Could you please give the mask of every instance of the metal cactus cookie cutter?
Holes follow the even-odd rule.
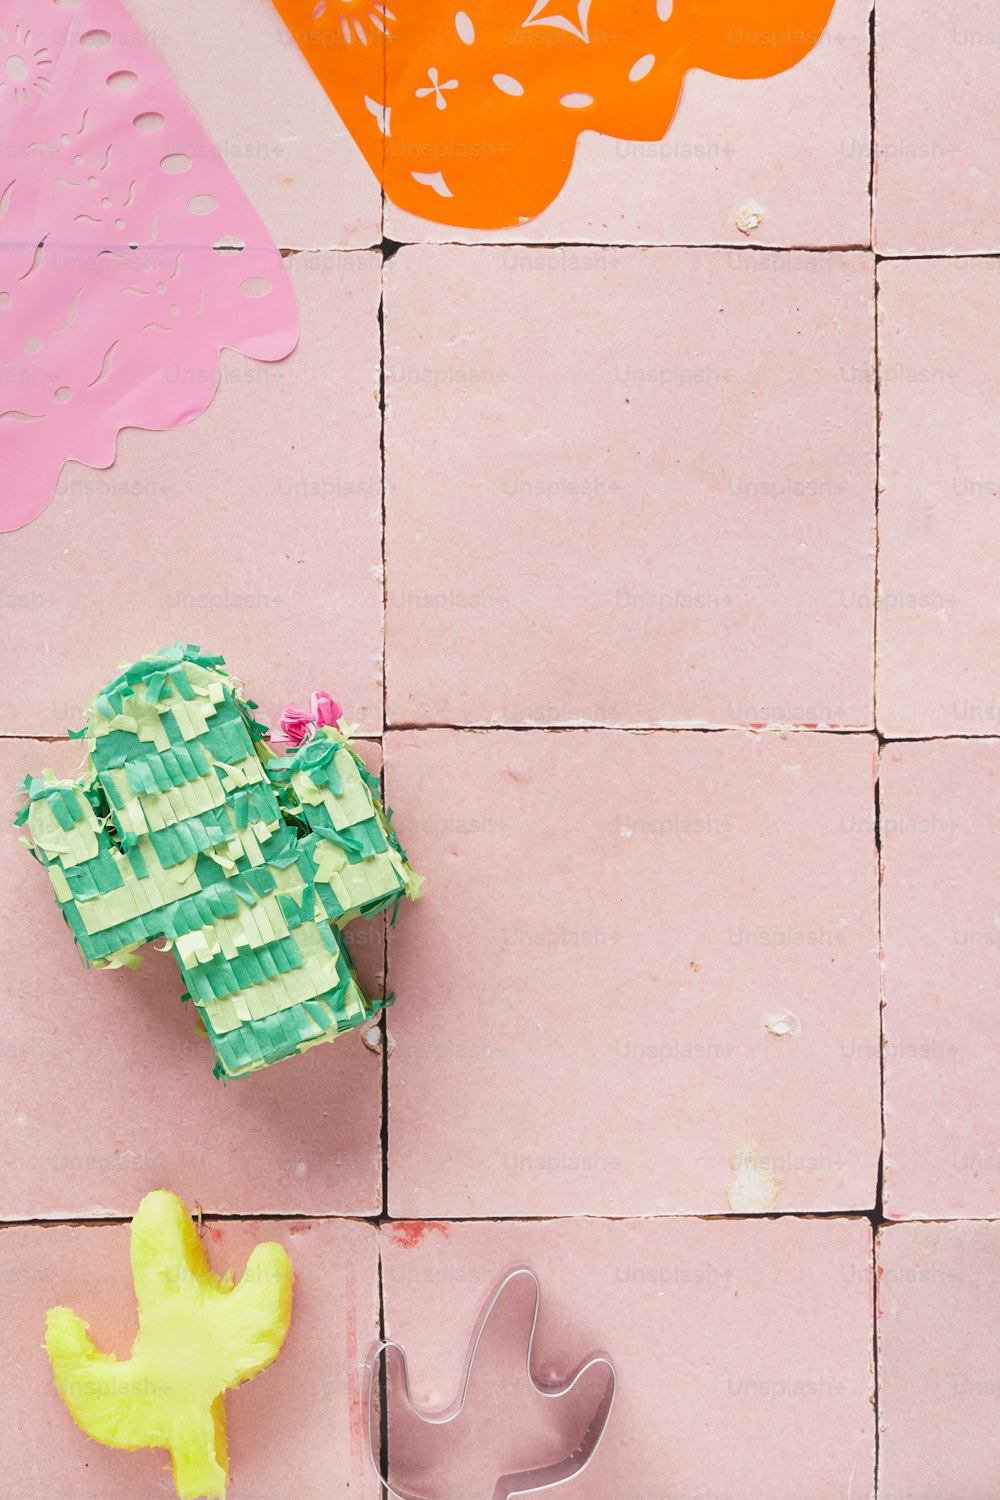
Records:
[[[395,1500],[430,1500],[426,1497],[393,1486],[380,1458],[379,1379],[387,1352],[394,1349],[398,1353],[403,1377],[400,1398],[414,1417],[430,1426],[446,1426],[463,1414],[480,1345],[494,1312],[510,1286],[525,1277],[533,1286],[533,1299],[524,1370],[533,1389],[539,1396],[555,1399],[567,1396],[591,1369],[600,1366],[607,1371],[606,1381],[584,1436],[570,1454],[557,1461],[534,1469],[500,1475],[496,1482],[491,1500],[513,1500],[514,1496],[530,1495],[549,1490],[578,1476],[587,1468],[599,1448],[610,1418],[617,1389],[617,1373],[609,1356],[602,1352],[593,1353],[580,1364],[570,1378],[560,1383],[539,1381],[533,1371],[533,1352],[542,1292],[537,1274],[527,1267],[517,1267],[504,1276],[485,1302],[470,1342],[457,1398],[443,1410],[430,1413],[420,1409],[413,1400],[406,1351],[392,1339],[378,1343],[370,1359],[366,1413],[367,1441],[370,1460],[385,1492]]]

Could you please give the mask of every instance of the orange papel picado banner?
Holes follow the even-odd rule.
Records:
[[[587,129],[625,140],[662,139],[675,111],[684,75],[692,67],[739,80],[772,76],[794,65],[814,47],[831,13],[833,0],[456,0],[274,0],[282,18],[394,204],[430,220],[472,228],[494,228],[526,222],[549,205],[566,182],[579,133]]]

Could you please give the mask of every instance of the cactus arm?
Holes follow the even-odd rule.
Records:
[[[343,729],[325,726],[289,756],[270,761],[267,774],[279,788],[285,812],[307,831],[299,846],[301,857],[308,859],[312,875],[328,917],[342,927],[358,916],[371,916],[419,890],[419,879],[411,869],[378,796],[378,782],[356,753]]]
[[[249,1258],[242,1278],[227,1295],[215,1299],[212,1308],[213,1323],[220,1346],[226,1349],[227,1361],[225,1371],[226,1385],[231,1388],[252,1378],[273,1362],[279,1352],[289,1327],[294,1276],[291,1263],[283,1247],[274,1242],[256,1246]]]
[[[47,1313],[45,1341],[58,1390],[76,1424],[99,1442],[114,1448],[132,1450],[151,1445],[152,1426],[149,1393],[144,1379],[131,1360],[121,1361],[98,1350],[90,1338],[87,1325],[68,1308],[56,1306]]]

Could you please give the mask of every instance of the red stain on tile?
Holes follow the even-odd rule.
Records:
[[[355,1277],[352,1275],[348,1277],[345,1338],[347,1382],[348,1388],[348,1411],[352,1459],[356,1464],[360,1462],[363,1434],[363,1415],[358,1363],[358,1327]]]
[[[449,1231],[445,1224],[432,1221],[396,1221],[389,1226],[395,1243],[406,1249],[412,1249],[420,1245],[430,1231],[435,1231],[447,1238]]]

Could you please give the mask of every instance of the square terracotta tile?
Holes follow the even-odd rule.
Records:
[[[578,241],[621,244],[759,244],[785,246],[853,246],[870,244],[870,153],[869,24],[871,0],[838,0],[829,25],[812,52],[786,73],[765,79],[733,80],[694,70],[688,73],[671,127],[661,142],[618,140],[590,131],[582,134],[569,180],[552,207],[531,221],[508,230],[480,232],[434,224],[386,204],[386,234],[397,241],[528,242],[547,244]],[[762,218],[757,228],[739,228],[751,206]]]
[[[123,662],[179,639],[222,654],[272,725],[289,700],[303,701],[318,686],[331,691],[363,733],[381,730],[382,625],[380,419],[378,403],[380,262],[374,254],[295,255],[287,263],[300,300],[301,345],[284,363],[266,364],[224,354],[221,387],[209,411],[187,428],[160,434],[128,430],[121,435],[117,463],[104,472],[69,463],[50,507],[31,526],[0,538],[0,625],[6,649],[20,668],[0,675],[0,734],[59,735],[80,724],[82,707]],[[177,369],[177,379],[205,379],[207,371]]]
[[[520,1263],[534,1267],[543,1285],[535,1364],[542,1375],[562,1379],[596,1348],[605,1348],[617,1365],[620,1388],[604,1444],[573,1488],[578,1500],[603,1500],[612,1495],[658,1500],[703,1497],[718,1500],[870,1499],[873,1493],[874,1421],[871,1403],[872,1285],[871,1230],[865,1221],[798,1221],[785,1218],[774,1221],[592,1221],[533,1223],[389,1224],[382,1231],[383,1282],[388,1330],[409,1352],[416,1401],[449,1400],[457,1389],[470,1333],[486,1296],[504,1273]],[[487,1448],[502,1457],[531,1420],[531,1407],[515,1398],[524,1375],[522,1362],[505,1368],[501,1400],[489,1386],[491,1412],[478,1409]]]
[[[886,746],[881,766],[882,920],[885,960],[885,1205],[889,1217],[1000,1217],[1000,1109],[993,1080],[1000,1065],[1000,1018],[996,1005],[1000,957],[1000,742],[949,741]]]
[[[995,251],[1000,247],[1000,199],[996,166],[1000,145],[1000,122],[995,105],[998,39],[996,6],[990,0],[876,0],[876,115],[875,232],[877,249],[884,254],[932,254]]]
[[[0,962],[5,976],[7,1012],[2,1048],[7,1079],[0,1132],[0,1220],[131,1215],[143,1193],[164,1184],[213,1213],[369,1214],[379,1211],[381,1196],[381,1059],[367,1050],[358,1031],[236,1083],[224,1085],[213,1077],[211,1046],[195,1032],[195,1015],[178,1000],[184,986],[172,956],[147,947],[138,972],[84,970],[43,870],[16,841],[14,789],[26,771],[73,775],[80,763],[79,745],[7,740],[0,742],[3,838],[0,842]],[[348,934],[372,990],[377,989],[378,950],[368,934]]]
[[[872,722],[873,501],[872,262],[868,255],[427,246],[401,250],[386,266],[387,675],[391,724],[818,724],[864,727]]]
[[[130,13],[165,61],[212,138],[214,146],[240,182],[281,248],[357,248],[375,245],[381,240],[381,192],[377,183],[269,0],[213,0],[210,5],[177,5],[171,0],[129,0]]]
[[[1000,603],[995,581],[1000,552],[996,513],[1000,491],[1000,382],[992,333],[1000,290],[1000,265],[991,260],[965,259],[880,264],[881,440],[879,538],[878,712],[880,729],[891,735],[996,735],[1000,726],[1000,698],[995,669]]]
[[[877,1253],[879,1277],[879,1394],[880,1428],[879,1497],[888,1500],[989,1500],[1000,1486],[1000,1438],[995,1417],[998,1382],[996,1331],[1000,1310],[996,1269],[1000,1246],[1000,1225],[981,1223],[895,1225],[879,1234]]]
[[[873,820],[874,741],[866,735],[423,731],[386,735],[386,779],[389,802],[406,812],[406,847],[427,880],[426,896],[389,934],[389,984],[399,1000],[391,1015],[389,1211],[405,1216],[711,1213],[867,1209],[874,1203],[880,1141],[878,948]]]
[[[272,1500],[293,1494],[300,1500],[324,1500],[332,1494],[357,1494],[371,1500],[379,1489],[369,1474],[361,1433],[362,1366],[378,1330],[376,1231],[358,1223],[255,1220],[205,1224],[208,1257],[217,1274],[230,1267],[239,1276],[254,1245],[270,1239],[284,1243],[295,1269],[292,1325],[277,1361],[227,1399],[230,1472],[229,1500]],[[175,1495],[165,1451],[116,1452],[92,1441],[76,1427],[56,1391],[44,1345],[45,1313],[53,1305],[68,1305],[90,1324],[91,1337],[105,1350],[126,1358],[136,1333],[135,1301],[129,1262],[128,1225],[11,1227],[0,1232],[0,1283],[4,1288],[5,1331],[0,1386],[0,1444],[10,1497],[27,1500],[135,1500],[135,1496]]]

